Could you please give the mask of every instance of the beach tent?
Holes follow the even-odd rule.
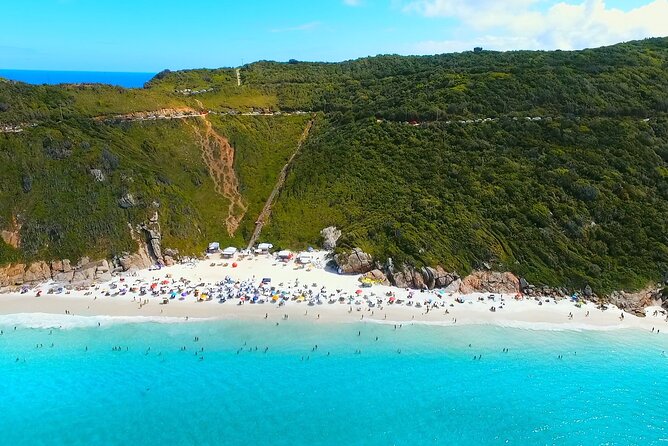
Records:
[[[210,253],[214,253],[220,250],[220,246],[219,242],[212,242],[210,243],[209,243],[207,251]]]
[[[222,256],[225,258],[232,258],[237,252],[238,251],[237,248],[233,247],[226,247],[222,252]]]
[[[279,251],[277,255],[279,259],[283,260],[287,260],[291,259],[293,255],[290,251],[286,250],[281,250],[283,251]]]
[[[273,245],[269,243],[260,243],[258,246],[258,250],[264,253],[268,253],[273,247]]]
[[[303,264],[307,264],[312,263],[314,259],[314,255],[309,252],[301,252],[297,257],[297,262]]]

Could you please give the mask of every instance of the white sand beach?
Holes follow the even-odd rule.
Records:
[[[396,324],[418,323],[440,325],[486,324],[531,329],[580,330],[606,330],[628,328],[659,331],[668,334],[668,317],[662,308],[647,308],[645,319],[624,312],[613,306],[601,310],[591,303],[577,303],[570,299],[534,298],[517,299],[515,295],[491,294],[447,294],[436,290],[424,292],[377,285],[363,289],[358,276],[341,275],[323,268],[325,252],[318,252],[316,266],[301,266],[292,261],[284,263],[271,256],[258,256],[245,259],[222,260],[219,255],[212,255],[209,259],[179,264],[157,270],[144,270],[131,274],[125,273],[108,282],[89,287],[69,290],[56,283],[48,282],[20,292],[0,294],[0,315],[54,315],[162,318],[166,321],[179,321],[205,319],[235,319],[254,320],[269,319],[278,323],[285,318],[324,323],[329,322],[360,322]],[[268,278],[272,281],[261,285],[263,278]],[[203,293],[209,300],[201,301]]]

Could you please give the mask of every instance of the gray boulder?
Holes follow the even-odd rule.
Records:
[[[110,281],[112,278],[110,267],[107,260],[103,260],[99,262],[96,268],[95,273],[95,280],[99,282]]]
[[[64,283],[69,283],[73,281],[74,277],[74,271],[71,270],[67,272],[62,271],[56,272],[52,272],[52,277],[55,282]]]
[[[323,243],[322,245],[323,249],[327,250],[331,250],[335,249],[338,240],[341,236],[342,232],[335,227],[331,226],[323,229],[320,233],[323,239]]]
[[[395,286],[401,288],[428,289],[428,280],[433,278],[433,276],[428,276],[426,280],[422,271],[418,271],[410,267],[405,266],[402,270],[391,275],[391,279]],[[433,274],[430,270],[428,274]]]
[[[132,194],[128,193],[127,193],[118,199],[118,203],[121,208],[126,209],[130,208],[136,205],[137,204],[135,199]]]
[[[458,292],[462,284],[462,282],[461,278],[458,278],[452,282],[447,286],[443,288],[445,292],[450,293]]]
[[[444,288],[450,285],[455,280],[459,279],[459,275],[454,272],[449,272],[447,271],[439,265],[435,268],[430,268],[430,273],[434,279],[434,283],[433,288]]]
[[[179,250],[178,249],[170,248],[166,248],[165,250],[164,248],[163,254],[164,256],[168,256],[172,258],[173,259],[178,259],[180,256]]]
[[[584,296],[588,298],[593,296],[593,291],[591,287],[587,284],[584,289],[583,292]]]
[[[101,169],[91,169],[90,172],[96,182],[102,182],[105,180],[105,176]]]
[[[424,267],[418,270],[408,266],[404,266],[400,271],[389,272],[390,278],[394,285],[401,288],[427,289],[442,288],[446,287],[459,278],[458,274],[448,272],[440,266],[434,267]]]
[[[349,253],[338,254],[335,259],[341,274],[363,274],[373,270],[373,260],[371,256],[363,251],[359,248],[355,248]]]

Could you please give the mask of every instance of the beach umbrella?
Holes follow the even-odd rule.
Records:
[[[233,262],[232,265],[233,268],[236,268],[238,266],[237,262]]]
[[[363,293],[364,292],[360,289],[359,288],[356,292],[357,295],[359,295]]]

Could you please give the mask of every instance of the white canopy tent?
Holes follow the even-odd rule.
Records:
[[[260,243],[256,249],[262,252],[269,252],[273,247],[273,245],[269,243]]]
[[[224,257],[231,258],[238,252],[237,248],[233,247],[226,247],[222,252],[222,254]]]
[[[279,251],[277,255],[279,259],[288,259],[292,257],[292,253],[290,251],[286,250],[281,250],[283,251]]]
[[[298,263],[307,264],[312,263],[314,259],[314,255],[312,253],[306,252],[301,252],[297,257],[297,261]]]

